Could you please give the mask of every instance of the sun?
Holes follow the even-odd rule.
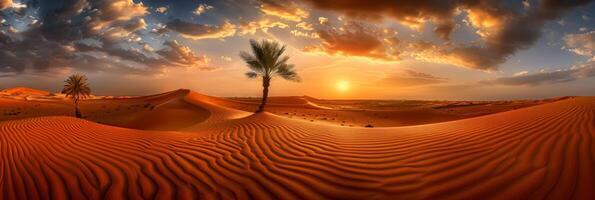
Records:
[[[339,80],[341,81],[338,81],[336,85],[336,89],[341,92],[345,92],[349,90],[350,89],[350,85],[348,81],[343,80]]]

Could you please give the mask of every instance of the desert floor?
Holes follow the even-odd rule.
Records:
[[[258,99],[209,97],[186,89],[145,97],[94,97],[81,103],[81,110],[85,119],[72,118],[72,103],[62,95],[24,88],[0,91],[0,199],[35,199],[39,198],[72,199],[218,199],[595,199],[595,97],[569,97],[544,100],[496,101],[392,101],[370,100],[323,100],[310,97],[271,97],[268,113],[252,114],[258,104]]]

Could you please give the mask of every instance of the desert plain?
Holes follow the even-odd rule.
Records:
[[[271,97],[266,112],[254,114],[259,99],[215,97],[184,89],[148,96],[94,96],[80,102],[83,119],[73,118],[72,101],[59,94],[27,88],[14,88],[0,91],[0,199],[311,199],[592,199],[595,195],[595,97],[564,97],[541,100],[487,101],[337,100],[324,100],[306,96],[292,97]]]

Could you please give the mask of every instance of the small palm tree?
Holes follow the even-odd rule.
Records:
[[[278,42],[274,42],[263,40],[259,43],[254,40],[250,40],[251,50],[252,48],[252,54],[245,52],[241,52],[240,56],[247,64],[247,65],[250,70],[244,74],[249,78],[253,78],[262,77],[263,94],[261,103],[256,113],[264,111],[268,96],[268,88],[269,88],[271,79],[276,76],[279,76],[287,80],[299,82],[300,78],[294,70],[294,65],[286,63],[290,58],[287,56],[282,56],[285,51],[285,46],[280,46]]]
[[[69,77],[65,82],[64,89],[63,87],[62,93],[66,94],[66,97],[70,97],[74,102],[75,108],[75,116],[78,118],[82,118],[82,116],[78,108],[78,104],[79,100],[86,98],[90,95],[91,91],[89,87],[88,88],[87,80],[86,76],[77,74],[74,74]]]

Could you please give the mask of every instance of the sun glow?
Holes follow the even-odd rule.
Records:
[[[350,85],[348,81],[343,80],[339,80],[341,81],[338,81],[336,85],[336,89],[341,92],[345,92],[349,90],[350,89]]]

